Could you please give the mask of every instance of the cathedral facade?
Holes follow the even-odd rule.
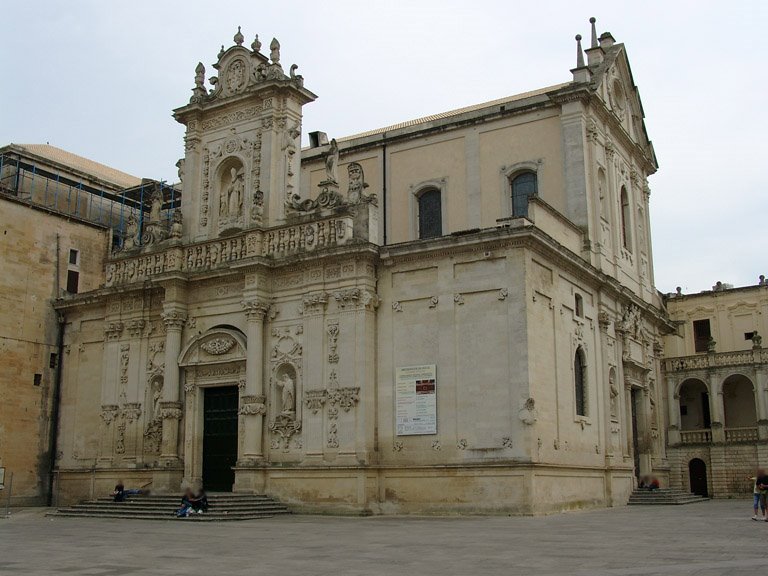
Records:
[[[607,33],[598,36],[593,24],[590,48],[579,52],[572,79],[562,84],[337,140],[311,132],[312,147],[301,150],[302,108],[316,98],[295,70],[281,62],[279,41],[248,43],[238,29],[231,47],[220,52],[210,81],[199,63],[190,102],[173,113],[186,128],[185,157],[178,163],[182,197],[166,218],[168,199],[159,193],[125,223],[118,248],[106,260],[103,287],[56,301],[65,323],[56,478],[60,503],[108,492],[116,481],[173,493],[186,484],[201,484],[211,491],[269,493],[299,510],[371,513],[476,512],[543,513],[571,508],[625,504],[639,474],[667,480],[660,338],[672,330],[654,285],[647,178],[658,169],[624,46]]]

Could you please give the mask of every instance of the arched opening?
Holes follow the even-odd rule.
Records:
[[[631,229],[630,206],[629,197],[625,186],[622,186],[620,198],[621,204],[621,221],[622,241],[623,247],[631,252]]]
[[[537,187],[537,176],[535,172],[527,171],[516,176],[511,180],[512,212],[512,217],[527,217],[528,213],[528,201],[531,196],[535,196],[538,192]]]
[[[689,475],[690,491],[695,494],[706,497],[708,496],[708,490],[706,466],[705,462],[698,458],[694,458],[689,463]]]
[[[696,379],[690,379],[683,382],[679,391],[679,403],[681,430],[685,431],[709,429],[711,427],[709,395],[707,386],[701,381]]]
[[[418,194],[417,200],[418,234],[419,239],[428,239],[442,236],[442,202],[441,191],[436,188],[429,188]]]
[[[576,414],[579,416],[587,416],[586,372],[586,358],[582,347],[580,346],[577,350],[574,357],[574,378],[575,396]]]
[[[757,426],[757,417],[755,403],[754,388],[750,379],[740,374],[735,374],[726,378],[723,384],[724,424],[726,428],[752,428]]]

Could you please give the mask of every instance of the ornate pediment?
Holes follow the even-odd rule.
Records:
[[[217,364],[244,361],[246,354],[246,343],[243,334],[233,329],[215,328],[192,340],[181,354],[180,366],[193,366],[205,364]]]

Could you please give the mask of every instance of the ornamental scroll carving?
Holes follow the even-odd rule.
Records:
[[[200,345],[201,348],[210,355],[220,355],[225,354],[233,348],[235,344],[235,339],[227,338],[219,337],[221,338],[214,338]]]

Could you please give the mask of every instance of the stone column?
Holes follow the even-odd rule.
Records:
[[[105,339],[103,359],[103,367],[101,401],[101,432],[99,460],[106,465],[111,464],[114,454],[114,432],[117,425],[116,421],[119,409],[117,392],[119,371],[118,365],[119,353],[119,341],[125,325],[121,322],[107,322],[105,326]]]
[[[722,392],[719,388],[718,383],[718,374],[714,371],[710,371],[708,376],[710,412],[712,439],[712,443],[723,443],[725,440],[725,434],[723,426],[723,401]]]
[[[761,368],[756,368],[754,376],[754,385],[757,416],[758,435],[760,440],[768,439],[768,407],[766,406],[765,389],[768,382],[768,375],[765,370]]]
[[[238,466],[250,464],[263,459],[263,418],[266,412],[263,377],[264,319],[270,307],[268,303],[254,299],[242,302],[246,314],[247,326],[246,380],[244,393],[241,398],[240,414],[243,418],[244,431],[242,452],[239,456]]]
[[[640,471],[641,475],[650,475],[652,471],[653,437],[652,438],[651,404],[650,389],[646,378],[645,386],[642,390],[642,411],[638,411],[637,417],[638,421],[638,427],[640,458]]]
[[[680,444],[680,432],[681,428],[679,395],[676,391],[677,384],[675,379],[667,376],[666,381],[667,388],[668,408],[669,425],[668,432],[668,443],[672,446]]]
[[[178,359],[181,349],[181,342],[182,330],[187,318],[186,313],[178,309],[168,309],[161,315],[166,328],[165,361],[163,392],[163,399],[161,403],[162,429],[162,436],[161,459],[167,466],[177,463],[179,458],[178,449],[178,438],[179,422],[182,416],[181,405],[179,398],[179,372]]]

